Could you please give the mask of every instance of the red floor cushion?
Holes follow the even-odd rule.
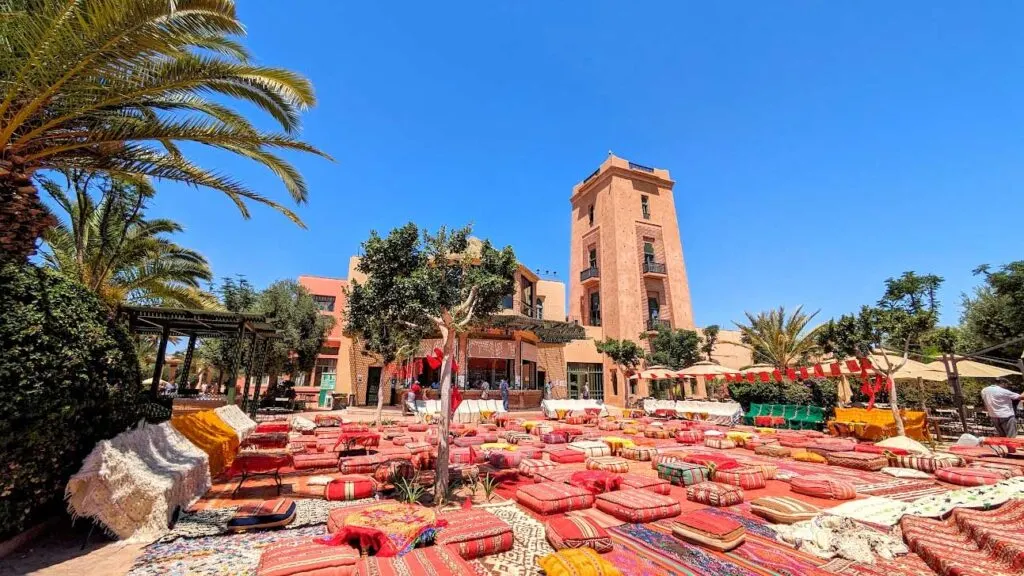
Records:
[[[296,512],[295,502],[289,498],[275,498],[277,499],[263,501],[257,504],[244,506],[238,509],[227,525],[228,530],[237,532],[285,526],[294,521]]]
[[[488,454],[488,462],[492,467],[500,469],[506,469],[517,468],[526,457],[523,451],[512,451],[502,450],[500,451],[493,451]]]
[[[639,474],[621,474],[619,478],[620,489],[641,489],[650,491],[659,494],[668,495],[671,491],[671,482],[660,478],[654,478]]]
[[[575,471],[566,482],[571,485],[583,488],[595,494],[616,490],[620,487],[620,474],[602,470],[585,470],[581,471]]]
[[[375,495],[377,488],[375,480],[371,477],[366,475],[345,475],[331,480],[325,488],[325,498],[329,501],[348,501],[369,498]]]
[[[814,440],[804,447],[809,451],[823,455],[829,452],[850,452],[854,451],[857,444],[856,440],[845,438],[820,438]]]
[[[778,437],[779,444],[784,447],[795,448],[805,448],[813,443],[814,439],[805,436],[789,435],[780,435]]]
[[[333,452],[322,453],[316,452],[304,453],[294,454],[292,458],[294,468],[298,470],[323,469],[325,468],[336,469],[339,461],[338,454]]]
[[[621,423],[615,420],[609,420],[605,419],[598,422],[597,429],[605,431],[610,431],[619,430],[621,427]]]
[[[1024,476],[1024,462],[1015,463],[1005,462],[995,462],[987,460],[977,460],[968,465],[968,468],[982,468],[1000,471],[1007,479],[1014,477]]]
[[[428,429],[428,425],[424,423],[413,423],[408,426],[408,430],[411,432],[424,432]]]
[[[554,468],[558,465],[554,462],[537,459],[523,459],[520,463],[518,468],[519,474],[528,477],[533,477],[536,472],[540,470]]]
[[[711,464],[715,464],[717,470],[727,470],[739,467],[739,462],[728,456],[716,454],[691,454],[684,457],[684,462],[708,466]]]
[[[686,496],[688,500],[702,504],[719,507],[730,506],[742,503],[744,499],[744,494],[742,489],[736,486],[707,481],[692,485],[687,488]]]
[[[279,433],[283,432],[286,433],[290,431],[290,424],[287,422],[263,422],[256,425],[258,426],[252,431],[255,433]]]
[[[854,452],[860,452],[872,454],[883,454],[890,453],[898,455],[906,455],[910,453],[907,450],[898,448],[888,448],[869,443],[858,443],[854,448]]]
[[[725,437],[706,437],[704,439],[704,444],[706,447],[718,449],[731,449],[736,447],[735,442]]]
[[[821,512],[820,508],[794,498],[782,496],[773,496],[754,499],[750,503],[750,509],[753,514],[760,516],[774,523],[785,524],[790,524],[811,519]]]
[[[414,464],[410,459],[402,458],[396,458],[387,461],[383,464],[377,467],[373,473],[373,478],[377,481],[379,485],[387,485],[398,479],[412,479],[416,474],[416,468]]]
[[[703,465],[686,462],[673,462],[668,461],[659,463],[657,467],[658,477],[671,483],[681,486],[688,486],[707,481],[709,478],[709,469]]]
[[[888,459],[883,455],[865,452],[851,451],[853,452],[829,452],[824,455],[829,465],[839,466],[853,469],[869,471],[878,471],[888,465]]]
[[[449,452],[449,463],[473,464],[477,464],[485,462],[485,456],[483,451],[469,447],[452,447]]]
[[[439,517],[449,524],[438,531],[435,540],[435,545],[446,545],[458,552],[461,557],[468,560],[483,556],[505,552],[512,549],[514,541],[512,528],[509,524],[492,513],[485,510],[472,508],[443,514]]]
[[[764,488],[767,484],[765,474],[760,468],[754,467],[742,467],[721,471],[717,471],[714,478],[716,482],[737,486],[745,490],[751,490]]]
[[[678,501],[670,497],[645,490],[627,489],[599,494],[596,500],[596,508],[621,520],[631,523],[645,523],[676,516],[681,513],[681,507]]]
[[[392,443],[397,446],[403,446],[414,441],[413,437],[404,435],[399,435],[401,436],[396,436],[392,438]]]
[[[763,444],[754,448],[754,454],[762,456],[766,456],[774,458],[785,458],[791,456],[791,449],[777,444]]]
[[[351,546],[343,545],[334,546],[318,543],[307,537],[302,538],[291,538],[268,545],[261,554],[256,571],[256,576],[346,576],[351,574],[360,557],[359,551]]]
[[[557,482],[543,482],[535,484],[523,486],[516,491],[516,499],[519,503],[541,514],[555,514],[592,507],[594,501],[594,495],[589,491],[579,487]]]
[[[550,460],[557,463],[581,463],[585,461],[586,455],[580,451],[567,448],[562,449],[553,449],[547,451]]]
[[[737,547],[745,541],[746,530],[742,525],[735,521],[712,513],[706,509],[688,513],[673,522],[672,529],[673,534],[686,541],[721,552],[727,551]]]
[[[548,522],[545,529],[547,540],[556,551],[569,548],[590,548],[600,553],[612,551],[613,545],[612,540],[605,529],[588,519],[584,518],[566,516],[559,518],[553,519]]]
[[[621,457],[629,460],[640,461],[649,461],[659,452],[658,448],[649,446],[633,446],[629,447],[623,447],[620,452]]]
[[[538,470],[534,473],[533,480],[538,483],[545,482],[556,482],[572,484],[571,477],[581,471],[566,467],[558,467]]]
[[[599,457],[591,457],[586,459],[585,465],[588,470],[600,470],[617,473],[624,473],[629,471],[629,466],[628,461],[619,457],[605,456]]]
[[[659,439],[667,439],[672,437],[672,433],[668,430],[663,427],[649,427],[644,430],[644,435],[646,438]]]
[[[429,452],[433,449],[430,444],[425,442],[412,442],[405,445],[405,446],[413,455],[417,454]]]
[[[846,481],[828,477],[811,475],[794,477],[790,482],[790,487],[792,492],[799,494],[826,499],[847,500],[855,498],[856,494],[854,486]]]
[[[935,477],[939,480],[961,486],[977,486],[994,484],[1007,478],[1002,471],[982,468],[954,467],[944,467],[935,471]]]
[[[559,432],[549,432],[551,433],[542,434],[541,439],[544,443],[549,444],[564,444],[568,441],[566,435]]]
[[[379,466],[387,460],[386,456],[378,454],[372,454],[374,455],[349,457],[342,459],[339,464],[339,469],[342,474],[373,474]]]
[[[416,549],[400,557],[365,557],[359,560],[355,566],[352,576],[399,576],[422,575],[451,575],[472,574],[476,573],[471,565],[454,550],[446,546],[439,546],[435,545]]]
[[[963,465],[963,459],[956,455],[945,453],[923,454],[894,455],[888,458],[890,466],[916,469],[924,472],[933,473],[942,468],[951,467],[958,467]]]
[[[677,432],[675,435],[675,439],[678,443],[687,444],[696,444],[702,442],[704,437],[702,430],[683,430]]]
[[[453,444],[460,447],[479,446],[485,443],[485,438],[482,436],[461,436],[463,437],[458,437],[453,440]]]

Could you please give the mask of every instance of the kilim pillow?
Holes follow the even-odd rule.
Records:
[[[518,469],[519,474],[528,477],[533,477],[535,472],[538,470],[556,468],[556,463],[549,461],[534,459],[523,459],[520,463]]]
[[[390,484],[395,480],[403,478],[410,479],[414,477],[416,473],[415,465],[409,460],[403,459],[393,459],[377,467],[373,473],[373,478],[380,484]]]
[[[770,463],[763,463],[759,462],[749,464],[750,467],[757,468],[761,470],[764,475],[766,480],[771,480],[775,479],[778,472],[778,466],[774,464]]]
[[[623,474],[619,476],[620,489],[641,489],[650,491],[659,494],[668,495],[671,491],[671,483],[661,478],[653,478],[639,474]]]
[[[878,471],[887,466],[888,460],[884,455],[853,451],[854,452],[829,452],[824,455],[828,463],[832,465],[861,470],[870,471]]]
[[[776,458],[785,458],[791,456],[791,449],[777,444],[763,444],[754,448],[754,454]]]
[[[424,423],[413,423],[408,426],[408,430],[411,432],[425,432],[429,426]]]
[[[563,444],[567,442],[567,438],[564,434],[556,432],[552,432],[550,433],[544,434],[540,437],[542,441],[547,444]]]
[[[932,475],[925,472],[909,468],[885,467],[880,470],[881,473],[897,478],[920,479],[931,479]]]
[[[485,460],[484,451],[481,449],[454,447],[449,451],[449,459],[450,463],[459,463],[466,464],[483,463]]]
[[[738,462],[734,459],[724,455],[716,454],[689,454],[684,459],[685,462],[707,466],[711,464],[715,464],[717,470],[727,470],[739,467]]]
[[[339,471],[343,474],[373,474],[379,465],[385,462],[387,458],[383,455],[377,454],[344,458],[339,462]]]
[[[744,441],[743,446],[746,449],[753,451],[762,446],[771,445],[779,446],[777,438],[751,438]]]
[[[644,436],[648,438],[661,439],[667,439],[672,437],[671,432],[662,427],[648,427],[644,432]]]
[[[603,493],[597,496],[596,505],[598,509],[619,519],[631,523],[645,523],[676,516],[681,513],[681,507],[678,501],[670,497],[645,490],[629,489],[622,489],[617,491]]]
[[[566,448],[564,449],[556,449],[547,451],[550,460],[557,463],[573,463],[577,462],[581,463],[585,461],[586,455],[580,451]]]
[[[605,456],[601,457],[590,457],[585,461],[585,465],[588,470],[600,470],[618,473],[624,473],[629,471],[629,464],[625,459],[617,457]]]
[[[559,482],[569,484],[574,484],[571,480],[572,476],[581,471],[566,467],[556,467],[554,468],[542,469],[535,471],[533,478],[536,483],[547,482]]]
[[[653,470],[657,470],[657,464],[664,462],[682,462],[685,455],[685,453],[671,452],[661,452],[651,457],[651,467]]]
[[[256,572],[256,576],[304,576],[308,574],[348,574],[360,558],[360,551],[348,545],[330,546],[316,542],[307,537],[290,538],[272,543],[262,550]]]
[[[688,486],[707,481],[709,476],[709,469],[704,466],[696,464],[684,462],[663,462],[658,464],[657,470],[659,478],[680,486]]]
[[[899,467],[910,468],[926,472],[933,473],[942,468],[963,466],[963,461],[961,457],[952,454],[940,453],[925,455],[893,455],[888,458],[890,465]]]
[[[574,415],[572,416],[567,416],[565,420],[566,423],[572,425],[584,425],[587,421],[587,416],[582,416]]]
[[[757,498],[749,503],[751,512],[768,520],[773,523],[788,524],[812,519],[821,512],[820,508],[794,498],[782,496]]]
[[[735,505],[743,502],[744,496],[743,490],[739,487],[715,482],[702,482],[688,487],[686,495],[687,499],[698,503],[712,506],[721,507]]]
[[[329,501],[348,501],[373,497],[376,492],[376,483],[370,476],[364,475],[345,475],[331,480],[325,487],[325,499]]]
[[[446,546],[430,546],[422,548],[417,548],[400,557],[382,557],[378,556],[364,557],[357,562],[351,576],[396,576],[430,574],[475,574],[473,567],[453,550]]]
[[[620,452],[620,456],[629,460],[642,461],[648,461],[658,454],[658,450],[656,447],[640,446],[634,446],[632,447],[624,447]]]
[[[614,420],[601,420],[596,427],[600,430],[610,431],[615,430],[619,430],[621,426],[619,422]]]
[[[764,474],[760,468],[750,467],[743,467],[721,471],[717,471],[715,475],[715,481],[721,483],[740,487],[746,490],[752,490],[766,487],[766,479]]]
[[[560,550],[570,548],[590,548],[600,553],[610,552],[613,547],[612,540],[606,530],[588,519],[576,517],[567,516],[549,521],[546,525],[546,536],[548,541],[555,550]]]
[[[538,559],[537,563],[547,576],[622,576],[621,572],[612,564],[603,558],[595,550],[588,548],[574,548],[561,550]]]
[[[793,459],[799,461],[803,462],[822,463],[826,463],[827,461],[825,457],[815,453],[802,450],[792,454]]]
[[[746,530],[742,525],[733,520],[716,515],[706,509],[689,513],[673,522],[672,533],[683,540],[718,551],[723,552],[733,549],[744,542]]]
[[[293,455],[293,465],[296,470],[303,470],[323,468],[338,468],[338,454],[334,452],[328,452],[326,453],[302,453]]]
[[[488,462],[493,468],[503,469],[518,468],[519,464],[524,460],[524,456],[523,452],[517,451],[493,451],[488,454]]]
[[[505,552],[513,547],[514,541],[512,528],[509,524],[492,513],[485,510],[469,508],[439,515],[440,519],[446,521],[448,525],[438,530],[434,545],[446,545],[454,549],[463,558],[468,560],[487,555]]]
[[[464,447],[473,446],[479,446],[485,443],[485,438],[482,436],[462,436],[454,439],[453,444],[456,446]]]
[[[935,471],[935,477],[939,480],[961,486],[978,486],[994,484],[1006,479],[1004,472],[997,470],[982,468],[950,467],[944,467]]]
[[[676,433],[675,438],[677,442],[684,444],[696,444],[703,441],[704,435],[702,430],[683,430]]]
[[[227,527],[229,531],[244,531],[285,526],[295,520],[296,506],[294,500],[287,498],[278,498],[273,500],[267,500],[255,505],[241,507],[228,522]]]
[[[557,482],[544,482],[531,485],[526,485],[518,489],[516,493],[516,500],[521,504],[541,514],[554,514],[592,507],[594,500],[594,495],[589,491],[579,487]]]
[[[531,442],[534,440],[533,436],[531,434],[520,432],[516,432],[506,435],[506,442],[513,444],[523,444]]]
[[[847,481],[821,476],[801,476],[793,478],[790,482],[790,489],[795,493],[826,499],[847,500],[855,498],[856,494],[854,486]]]
[[[711,448],[722,449],[731,449],[736,447],[736,443],[727,438],[719,437],[705,437],[704,441],[704,445]]]
[[[587,456],[607,456],[611,455],[611,449],[606,443],[599,441],[585,440],[583,441],[578,441],[567,444],[568,448],[582,452]]]

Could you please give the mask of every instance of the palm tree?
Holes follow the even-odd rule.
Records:
[[[236,15],[234,0],[10,0],[0,18],[0,186],[0,261],[20,261],[34,252],[36,242],[53,221],[41,202],[36,185],[41,171],[74,169],[130,179],[161,178],[224,192],[248,219],[247,200],[269,205],[301,225],[297,215],[239,181],[193,163],[181,143],[199,143],[240,155],[264,165],[280,178],[295,202],[304,203],[308,189],[300,173],[276,153],[285,149],[326,155],[296,138],[300,112],[316,103],[311,83],[291,70],[255,65],[237,38],[245,32]],[[281,128],[281,132],[262,131],[220,97],[242,100],[270,114]]]
[[[74,193],[74,198],[52,180],[43,180],[43,187],[55,200],[66,218],[47,229],[43,236],[48,248],[42,256],[46,264],[79,281],[95,292],[112,307],[125,303],[201,308],[213,305],[216,297],[201,289],[201,282],[212,280],[212,274],[204,257],[197,252],[177,245],[165,236],[182,231],[181,225],[168,219],[145,219],[146,202],[156,193],[148,184],[105,179],[75,172],[67,175],[68,184]],[[101,190],[98,203],[90,193],[90,186]]]
[[[747,324],[735,323],[741,334],[741,344],[752,352],[754,363],[764,363],[772,365],[781,370],[806,362],[817,350],[814,334],[817,329],[807,330],[808,326],[818,312],[810,314],[803,313],[801,305],[788,318],[784,306],[754,315],[746,311]]]

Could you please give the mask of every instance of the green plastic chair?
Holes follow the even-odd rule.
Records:
[[[753,424],[755,417],[761,415],[762,405],[758,404],[752,403],[749,409],[744,417],[744,422],[749,425]]]
[[[787,428],[792,428],[791,422],[797,417],[798,412],[801,407],[796,405],[784,405],[784,411],[783,418],[785,418]]]

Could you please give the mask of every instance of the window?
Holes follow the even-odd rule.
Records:
[[[580,399],[583,394],[583,389],[586,385],[590,399],[598,400],[603,402],[604,398],[603,371],[603,365],[599,363],[575,363],[569,362],[567,366],[568,386],[568,395],[570,399]]]
[[[601,326],[600,309],[600,299],[599,292],[594,291],[590,295],[590,325],[595,326]]]
[[[644,219],[650,219],[650,215],[649,200],[647,195],[641,195],[641,201],[642,215]]]
[[[598,267],[597,254],[596,248],[591,248],[588,253],[589,265],[590,269],[595,269]]]
[[[594,206],[593,204],[589,206],[589,225],[592,226],[594,225],[594,217],[595,211]]]
[[[660,315],[660,305],[658,299],[656,295],[649,295],[647,300],[648,308],[648,318],[652,320],[658,319]]]
[[[654,247],[653,243],[649,241],[645,241],[643,246],[644,258],[644,264],[651,264],[655,262],[655,256]]]
[[[543,318],[543,299],[538,298],[536,302],[536,318],[540,320],[544,319]]]
[[[513,306],[513,296],[514,295],[510,294],[503,297],[501,305],[503,309],[511,309]]]
[[[319,310],[329,312],[333,312],[334,310],[336,299],[334,296],[318,295],[312,295],[312,299]]]

